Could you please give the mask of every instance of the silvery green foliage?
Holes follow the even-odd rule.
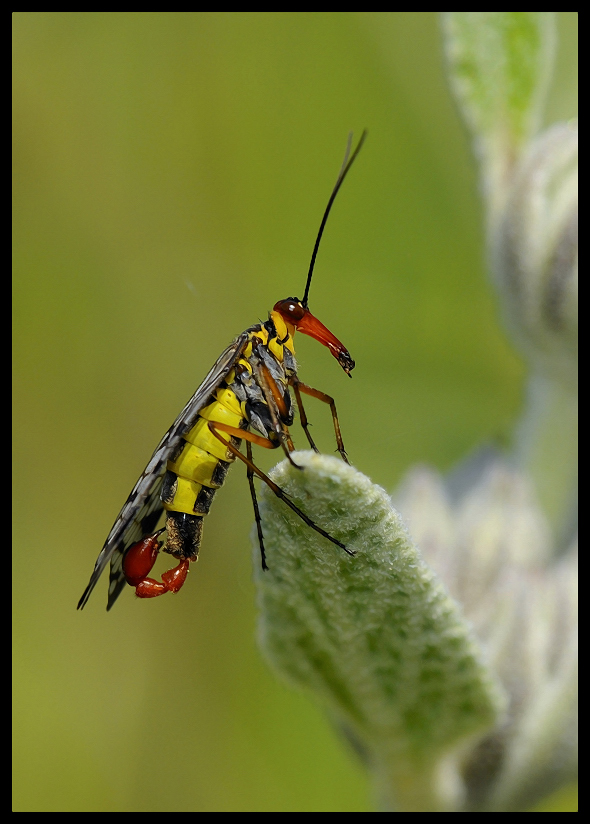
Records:
[[[529,477],[495,455],[484,450],[445,480],[428,468],[412,469],[395,498],[426,561],[440,574],[453,597],[461,603],[492,668],[501,681],[508,698],[508,708],[494,728],[477,743],[455,753],[453,760],[464,781],[463,809],[479,811],[524,811],[544,796],[577,777],[577,539],[573,540],[566,552],[555,558],[548,521],[538,504]]]
[[[527,403],[515,437],[513,460],[529,475],[551,527],[556,550],[564,550],[576,527],[577,499],[578,193],[577,189],[578,139],[576,121],[556,124],[538,134],[554,52],[554,14],[549,12],[459,12],[443,14],[444,43],[449,67],[449,79],[465,121],[472,132],[487,213],[488,253],[492,277],[497,287],[507,327],[531,367]]]
[[[315,522],[358,554],[353,558],[312,530],[265,487],[260,503],[269,569],[266,573],[255,563],[259,597],[261,646],[277,670],[293,683],[312,692],[368,754],[384,796],[394,785],[396,798],[389,801],[407,810],[436,809],[456,806],[456,789],[439,775],[441,763],[451,750],[493,724],[502,706],[502,694],[460,609],[415,547],[402,520],[385,491],[340,459],[299,451],[292,457],[304,470],[295,469],[286,461],[275,468],[272,477]]]
[[[504,207],[490,231],[490,247],[493,272],[502,297],[505,314],[513,334],[535,369],[575,392],[577,387],[578,301],[578,125],[561,123],[553,126],[533,140],[515,166]]]
[[[524,811],[575,777],[577,766],[576,472],[577,430],[577,130],[574,124],[558,124],[538,134],[554,48],[554,15],[544,12],[445,12],[443,30],[451,85],[475,143],[486,207],[489,259],[508,325],[531,367],[529,398],[508,457],[482,452],[446,479],[426,467],[412,469],[394,499],[400,516],[381,489],[353,469],[332,458],[296,452],[302,471],[281,463],[272,476],[318,524],[358,552],[353,559],[312,531],[266,489],[261,501],[270,572],[257,571],[262,649],[279,672],[318,699],[365,757],[385,809],[405,811]]]
[[[510,185],[513,164],[539,128],[545,96],[551,75],[555,45],[554,12],[449,12],[442,14],[444,45],[449,67],[449,80],[474,141],[474,147],[480,163],[484,195],[493,214],[502,208],[506,189]]]
[[[412,469],[395,498],[403,520],[382,489],[336,458],[296,452],[294,458],[306,470],[298,472],[285,461],[274,470],[273,477],[315,521],[358,553],[353,559],[311,530],[267,489],[262,490],[261,505],[270,571],[262,573],[255,544],[255,564],[260,612],[260,643],[271,664],[292,683],[314,695],[367,758],[385,808],[409,811],[522,811],[575,776],[577,705],[576,590],[577,560],[575,543],[561,558],[553,559],[550,529],[526,477],[494,454],[482,453],[444,481],[433,469]]]
[[[578,239],[578,192],[577,187],[578,143],[577,122],[556,124],[538,134],[555,49],[554,14],[549,12],[455,12],[442,15],[450,82],[463,115],[473,135],[474,148],[480,163],[482,190],[487,208],[488,244],[492,275],[499,290],[507,323],[534,370],[576,392],[577,371]]]

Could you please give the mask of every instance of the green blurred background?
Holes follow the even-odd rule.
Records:
[[[336,397],[347,448],[354,465],[391,490],[411,463],[424,461],[446,470],[483,440],[507,441],[522,402],[524,367],[503,334],[485,272],[481,208],[470,147],[445,83],[437,16],[430,13],[32,13],[13,15],[15,106],[14,448],[15,809],[35,811],[370,811],[371,784],[317,708],[277,680],[258,655],[249,533],[253,519],[244,471],[234,468],[206,523],[201,559],[181,595],[140,603],[129,588],[107,615],[105,577],[82,614],[74,610],[111,524],[154,447],[223,348],[281,298],[302,292],[316,230],[343,156],[348,131],[370,129],[367,142],[337,201],[320,250],[310,303],[315,314],[345,342],[358,363],[350,382],[327,351],[310,339],[296,339],[301,378]],[[575,115],[576,16],[566,12],[559,17],[560,45],[547,122]],[[310,400],[307,408],[323,451],[334,450],[328,410]],[[270,468],[277,455],[263,454],[258,460]],[[296,444],[307,443],[295,425]]]

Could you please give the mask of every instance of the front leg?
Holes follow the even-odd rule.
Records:
[[[285,400],[268,368],[261,360],[259,364],[252,363],[257,383],[263,393],[272,421],[274,431],[284,451],[287,458],[293,466],[297,466],[292,459],[290,453],[294,451],[294,445],[291,439],[288,427],[284,422],[290,418]]]
[[[319,452],[308,430],[308,420],[302,403],[301,392],[315,398],[329,405],[331,410],[338,451],[346,464],[350,464],[344,446],[338,419],[334,399],[330,396],[301,382],[295,375],[289,381],[294,390],[300,414],[301,425],[313,450]]]

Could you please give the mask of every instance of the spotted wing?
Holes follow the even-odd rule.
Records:
[[[199,412],[210,400],[212,394],[240,357],[248,341],[248,333],[244,332],[223,352],[173,424],[162,439],[119,514],[97,559],[90,581],[79,602],[78,609],[83,608],[109,560],[111,564],[107,611],[111,608],[126,583],[121,564],[125,553],[130,546],[154,530],[163,510],[160,493],[168,459],[185,433],[194,426]]]

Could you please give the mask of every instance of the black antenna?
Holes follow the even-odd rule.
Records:
[[[350,159],[349,158],[352,141],[352,131],[349,135],[343,163],[323,216],[313,251],[309,269],[307,279],[302,305],[307,308],[309,291],[316,258],[322,236],[332,205],[345,177],[357,156],[364,142],[367,135],[367,130],[365,129]]]

